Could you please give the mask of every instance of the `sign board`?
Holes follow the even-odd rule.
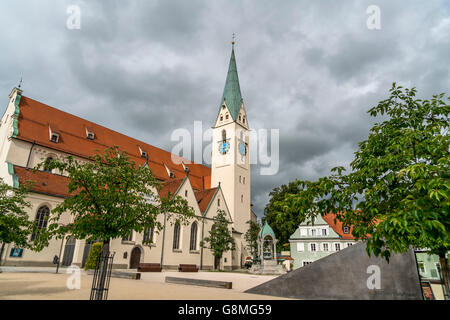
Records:
[[[23,249],[21,248],[12,248],[10,253],[10,257],[22,257],[23,251]]]

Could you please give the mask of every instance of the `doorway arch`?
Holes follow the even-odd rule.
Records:
[[[141,261],[142,253],[142,251],[140,247],[137,246],[132,249],[130,257],[130,264],[129,268],[132,269],[136,269],[138,268]]]

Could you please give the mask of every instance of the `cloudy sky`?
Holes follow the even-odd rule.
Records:
[[[170,1],[77,1],[32,1],[10,0],[0,2],[0,95],[6,108],[9,91],[23,78],[24,95],[170,151],[176,143],[169,140],[174,129],[183,128],[193,131],[193,121],[202,121],[204,128],[211,127],[215,121],[225,80],[231,49],[231,34],[237,33],[235,49],[241,88],[251,129],[280,129],[280,168],[276,175],[262,176],[257,165],[252,167],[252,200],[255,212],[261,217],[271,189],[295,179],[313,179],[327,174],[332,166],[349,164],[359,142],[365,139],[374,120],[367,115],[367,110],[386,97],[393,82],[416,88],[422,98],[450,90],[450,1],[429,0],[407,1],[286,1],[261,0],[233,1]],[[372,15],[365,12],[370,4],[380,7],[381,30],[368,29],[367,20]],[[78,5],[81,15],[80,29],[67,29],[69,5]]]

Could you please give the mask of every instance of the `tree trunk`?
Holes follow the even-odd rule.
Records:
[[[449,291],[450,293],[449,279],[448,266],[446,257],[446,253],[443,253],[439,255],[442,273],[443,280],[444,286],[443,284],[444,290],[444,298],[447,300],[449,300]]]
[[[101,262],[99,267],[99,271],[98,278],[99,276],[97,291],[95,296],[95,300],[103,300],[103,292],[104,292],[107,273],[109,252],[110,240],[111,239],[108,239],[104,241],[102,249]]]
[[[5,246],[5,244],[3,241],[2,244],[0,252],[0,267],[2,263],[2,258]]]

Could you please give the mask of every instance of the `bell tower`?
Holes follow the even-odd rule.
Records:
[[[245,233],[248,227],[246,223],[251,218],[251,210],[250,203],[251,199],[250,182],[249,145],[249,130],[248,121],[240,89],[234,50],[234,40],[224,89],[213,131],[212,144],[212,167],[211,186],[216,187],[220,184],[229,210],[234,223],[233,226],[236,231]]]

